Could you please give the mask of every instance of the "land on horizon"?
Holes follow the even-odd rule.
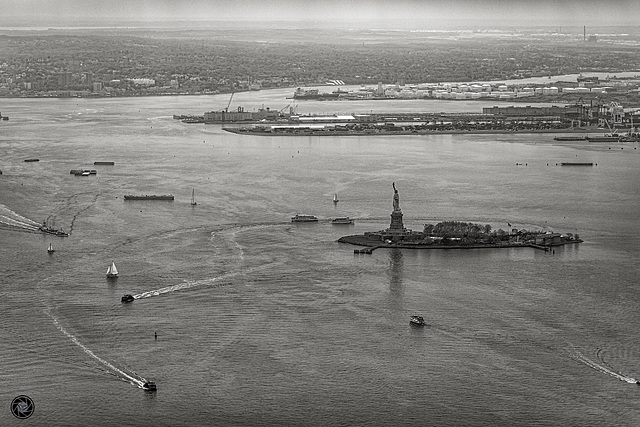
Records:
[[[161,27],[119,27],[24,29],[0,29],[0,96],[19,97],[50,96],[130,96],[172,94],[208,94],[272,88],[317,85],[336,79],[352,85],[409,83],[495,81],[535,76],[640,70],[640,31],[622,33],[619,28],[598,27],[604,30],[591,42],[584,38],[593,35],[594,27],[585,35],[581,27],[517,27],[435,30],[425,27],[420,31],[381,29],[344,29],[313,27],[307,29],[283,28],[275,23],[212,27],[202,22],[188,28],[177,24],[161,23]],[[635,99],[620,101],[627,106]]]

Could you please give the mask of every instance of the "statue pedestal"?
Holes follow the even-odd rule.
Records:
[[[391,231],[396,231],[405,232],[407,231],[403,224],[403,215],[401,210],[394,210],[391,215],[391,220],[390,227],[386,230]]]
[[[386,241],[397,242],[403,240],[412,234],[411,230],[405,228],[403,222],[403,215],[401,210],[397,209],[392,212],[391,217],[391,222],[390,227],[377,233],[375,233],[381,240]]]

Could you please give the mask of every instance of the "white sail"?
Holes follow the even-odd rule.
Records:
[[[191,205],[197,205],[197,203],[195,201],[194,189],[192,189],[192,194]]]
[[[334,193],[334,197],[333,200],[334,202],[338,202],[338,200],[337,193]]]
[[[118,274],[118,272],[114,262],[112,262],[112,263],[108,268],[107,272],[107,276],[111,277],[119,275]]]

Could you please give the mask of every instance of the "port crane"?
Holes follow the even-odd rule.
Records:
[[[229,100],[227,105],[225,109],[225,112],[228,112],[229,107],[232,101],[233,95],[234,97],[234,92],[232,92]]]
[[[294,115],[292,114],[296,114],[296,111],[297,105],[293,105],[289,104],[279,110],[279,115],[283,115],[285,112],[285,110],[289,109],[289,114]]]

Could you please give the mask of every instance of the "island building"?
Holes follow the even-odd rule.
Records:
[[[385,242],[397,242],[402,241],[411,237],[415,237],[420,234],[404,227],[403,220],[403,214],[400,207],[399,194],[393,182],[394,195],[393,196],[393,210],[391,214],[391,219],[390,226],[386,229],[375,232],[365,232],[364,235],[371,239],[378,239]]]

